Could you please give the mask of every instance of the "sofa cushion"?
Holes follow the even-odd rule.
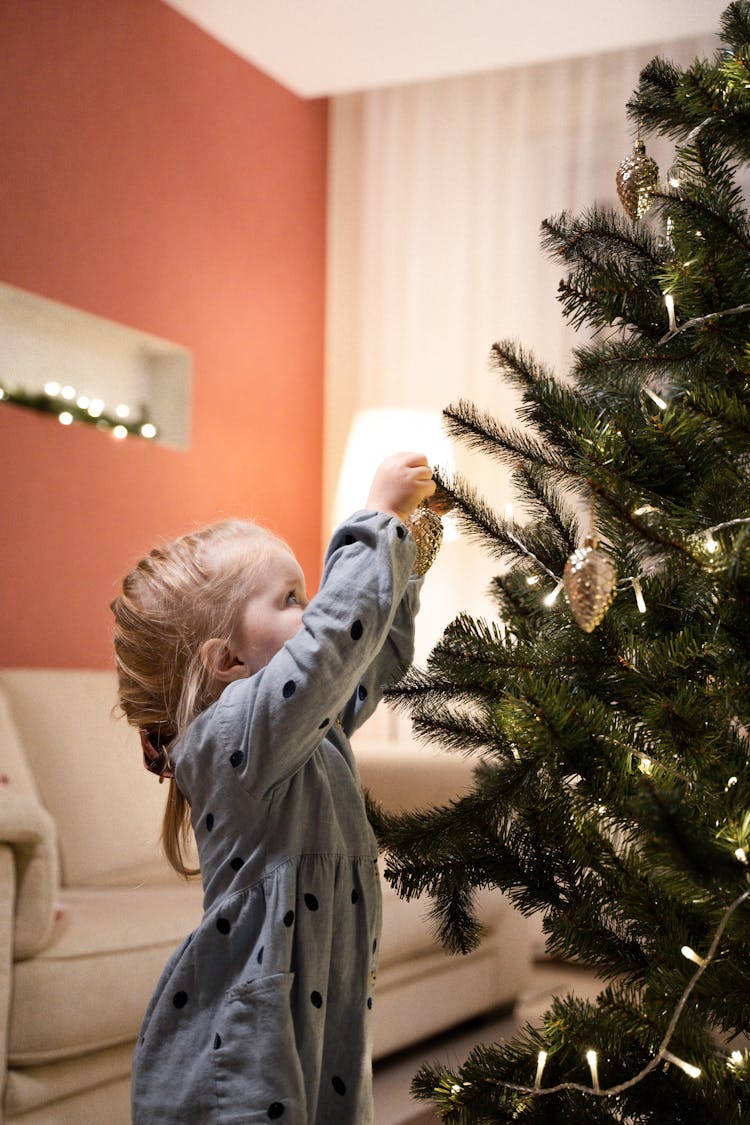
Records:
[[[6,696],[43,804],[54,817],[57,829],[63,883],[78,886],[98,881],[112,873],[159,863],[159,840],[166,788],[143,768],[138,734],[113,712],[117,700],[115,671],[93,671],[30,669],[1,669],[0,686]]]
[[[124,888],[66,888],[63,893],[62,917],[49,945],[38,957],[15,965],[8,1063],[16,1066],[50,1062],[136,1039],[147,1004],[167,959],[199,922],[202,915],[202,889],[199,882],[187,884],[175,882],[170,884]]]
[[[475,762],[460,754],[425,746],[409,738],[396,742],[392,740],[371,738],[366,727],[355,735],[353,746],[362,783],[376,802],[389,812],[407,811],[444,805],[459,797],[471,787]]]

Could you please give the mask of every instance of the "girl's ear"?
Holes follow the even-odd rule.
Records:
[[[223,683],[229,683],[248,676],[247,666],[234,655],[225,641],[218,638],[213,638],[204,642],[200,651],[201,660],[204,666],[213,678]]]

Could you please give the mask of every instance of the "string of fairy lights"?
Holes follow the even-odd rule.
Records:
[[[158,435],[158,429],[146,414],[142,407],[137,414],[127,403],[119,403],[111,410],[102,398],[80,393],[71,385],[49,380],[41,391],[0,385],[0,402],[24,406],[56,417],[58,422],[64,426],[82,423],[92,425],[98,430],[110,433],[115,440],[124,440],[132,435],[153,441]]]
[[[716,928],[706,956],[701,956],[690,947],[683,946],[680,953],[697,967],[677,1003],[659,1047],[648,1062],[632,1077],[616,1085],[604,1087],[600,1083],[598,1052],[592,1049],[587,1050],[585,1056],[591,1075],[591,1085],[569,1081],[546,1087],[541,1085],[549,1053],[543,1050],[538,1051],[536,1073],[533,1086],[507,1081],[499,1083],[503,1088],[518,1092],[530,1098],[553,1095],[565,1091],[576,1091],[590,1096],[606,1098],[617,1097],[638,1084],[662,1063],[672,1064],[694,1080],[702,1076],[701,1068],[679,1057],[669,1050],[680,1018],[693,990],[716,956],[724,930],[735,911],[750,898],[750,889],[744,891],[727,906]],[[726,1066],[736,1074],[747,1070],[750,1056],[747,1050],[733,1050],[726,1058]],[[450,1094],[457,1100],[464,1094],[466,1085],[455,1082],[450,1087]]]

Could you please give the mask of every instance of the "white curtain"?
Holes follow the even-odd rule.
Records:
[[[488,369],[489,348],[496,339],[514,337],[561,373],[565,371],[575,337],[563,320],[555,292],[562,269],[545,258],[539,246],[540,221],[565,209],[579,211],[596,202],[617,203],[615,176],[619,164],[632,150],[633,134],[624,110],[643,65],[657,53],[684,66],[698,56],[713,56],[718,41],[704,37],[549,64],[333,98],[330,115],[325,473],[326,515],[328,522],[349,428],[356,411],[377,407],[441,408],[463,396],[505,418],[512,415],[514,400]],[[422,661],[447,622],[461,610],[488,614],[485,586],[497,567],[474,544],[448,543],[427,582],[418,638],[418,659]],[[457,449],[457,465],[501,512],[511,498],[505,474],[484,464],[483,459]],[[671,162],[671,143],[646,137],[647,149],[665,174]]]

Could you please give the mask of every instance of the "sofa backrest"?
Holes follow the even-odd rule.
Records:
[[[159,838],[167,788],[143,768],[137,732],[113,713],[116,703],[116,677],[113,671],[25,669],[0,669],[0,764],[0,771],[28,789],[31,783],[57,824],[63,885],[73,885],[152,880],[170,877],[160,849]],[[11,716],[3,738],[3,702]]]

